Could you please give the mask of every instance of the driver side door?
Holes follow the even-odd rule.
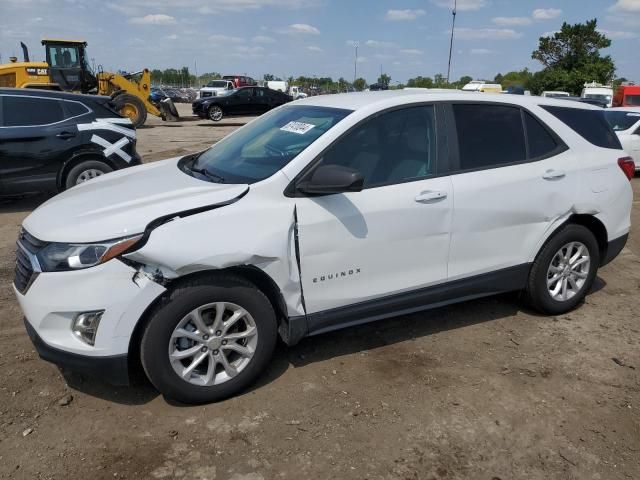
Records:
[[[338,165],[359,171],[364,177],[363,191],[319,196],[297,195],[296,202],[301,278],[307,314],[313,314],[397,296],[407,296],[424,287],[446,281],[453,202],[451,178],[437,176],[438,134],[436,110],[433,104],[401,108],[371,117],[343,135],[323,153],[310,170],[300,177],[301,182],[321,165]],[[331,328],[331,320],[325,319],[326,324],[314,325],[313,329]]]

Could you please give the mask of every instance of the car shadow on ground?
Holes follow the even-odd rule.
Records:
[[[21,213],[19,212],[29,213],[47,200],[52,197],[52,194],[37,194],[26,194],[18,196],[4,197],[0,197],[0,213]]]
[[[246,395],[271,383],[281,376],[291,367],[298,368],[335,358],[373,350],[381,347],[413,340],[447,331],[490,322],[513,316],[521,312],[534,317],[549,318],[527,308],[520,293],[512,292],[481,299],[373,322],[303,339],[297,346],[287,347],[280,342],[267,369],[252,386],[238,396]],[[140,405],[148,403],[159,395],[140,370],[134,369],[130,387],[116,387],[103,382],[96,378],[85,377],[75,373],[63,372],[69,386],[86,394],[112,402],[129,405]],[[598,276],[590,293],[592,294],[607,286],[605,281]],[[164,398],[168,404],[178,407],[188,407],[192,406]]]

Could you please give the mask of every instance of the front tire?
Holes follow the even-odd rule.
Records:
[[[212,402],[228,398],[249,386],[268,364],[276,344],[277,328],[275,313],[269,300],[257,287],[242,278],[229,275],[221,275],[212,278],[195,280],[178,287],[159,305],[145,329],[141,342],[141,358],[143,367],[151,383],[165,396],[184,403],[193,404]]]
[[[584,300],[585,296],[591,289],[596,276],[600,260],[599,247],[596,239],[592,232],[584,226],[574,224],[570,224],[561,228],[545,245],[539,253],[531,268],[526,292],[530,305],[541,313],[555,315],[565,313],[571,310]]]
[[[224,117],[224,113],[221,107],[217,105],[211,105],[207,111],[207,115],[209,119],[215,122],[221,121]]]

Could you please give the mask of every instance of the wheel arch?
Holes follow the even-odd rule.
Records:
[[[140,371],[142,367],[140,360],[140,343],[146,327],[150,320],[156,308],[177,288],[196,279],[213,279],[217,276],[227,274],[238,276],[250,282],[266,295],[274,310],[279,328],[288,316],[284,298],[275,281],[264,271],[254,266],[244,265],[240,265],[221,269],[211,269],[195,272],[172,280],[165,284],[166,291],[160,295],[146,308],[136,324],[129,340],[128,354],[130,371],[134,369]]]
[[[539,246],[533,257],[534,260],[549,241],[564,227],[571,224],[580,225],[591,231],[596,239],[599,249],[600,261],[602,262],[606,257],[608,246],[608,234],[605,225],[599,219],[592,215],[588,214],[582,214],[574,213],[568,217],[565,221],[558,225],[544,240]]]
[[[114,170],[118,170],[118,166],[112,161],[105,157],[102,152],[95,150],[83,150],[74,153],[69,159],[64,162],[58,172],[56,183],[58,191],[60,192],[64,190],[65,181],[69,171],[77,165],[84,161],[92,160],[99,161],[104,163]]]

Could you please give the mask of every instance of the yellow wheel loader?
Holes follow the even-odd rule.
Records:
[[[95,74],[88,65],[86,48],[88,44],[83,41],[46,39],[41,42],[45,46],[46,62],[30,62],[28,50],[25,44],[21,43],[25,61],[19,62],[13,56],[8,64],[0,65],[0,87],[34,88],[62,90],[111,96],[116,109],[122,114],[128,117],[138,127],[144,124],[148,113],[169,120],[178,120],[178,113],[170,99],[165,99],[157,106],[149,101],[151,81],[149,69],[131,74],[103,72],[101,66]]]

